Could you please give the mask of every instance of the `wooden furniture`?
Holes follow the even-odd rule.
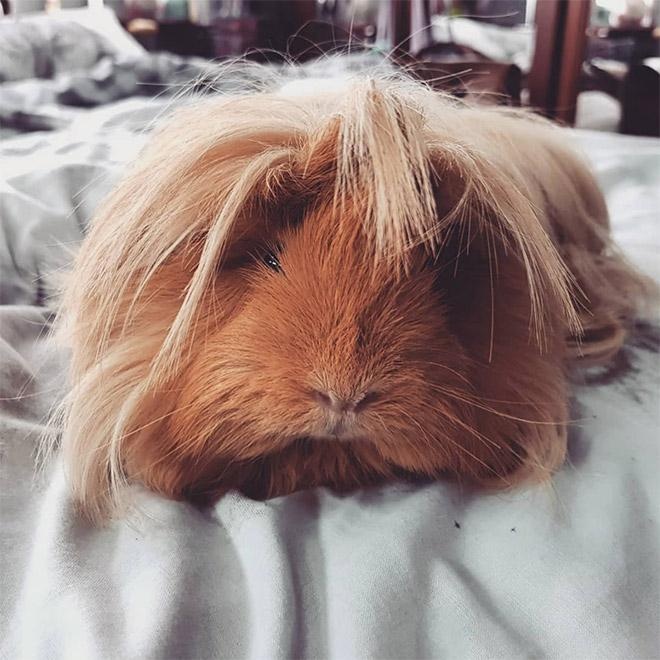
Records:
[[[536,5],[535,21],[537,30],[535,51],[531,69],[527,77],[526,83],[529,90],[529,104],[545,115],[570,124],[574,121],[580,74],[586,46],[586,33],[591,7],[591,0],[540,0]],[[398,52],[403,51],[410,53],[411,36],[421,28],[411,20],[413,16],[428,16],[428,0],[392,0],[391,12],[393,43]]]
[[[545,115],[570,124],[574,123],[580,77],[585,54],[587,41],[586,34],[591,8],[591,0],[544,0],[537,2],[535,20],[537,33],[534,57],[528,80],[530,106],[538,109]]]

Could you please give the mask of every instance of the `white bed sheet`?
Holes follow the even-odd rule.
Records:
[[[32,486],[33,451],[46,411],[62,380],[62,361],[43,336],[50,316],[35,297],[34,281],[47,293],[53,287],[45,272],[67,260],[61,246],[79,239],[82,224],[140,142],[120,115],[133,119],[142,107],[126,101],[97,121],[68,131],[15,138],[0,146],[3,170],[0,190],[2,226],[0,334],[3,362],[0,374],[0,432],[2,440],[2,575],[3,653],[6,658],[518,658],[660,658],[658,639],[659,494],[658,330],[652,325],[641,326],[616,369],[591,375],[590,382],[576,388],[575,422],[570,433],[570,459],[549,488],[530,488],[504,494],[473,494],[443,482],[423,486],[395,485],[340,497],[322,488],[260,503],[232,493],[207,512],[137,490],[141,514],[96,530],[74,516],[59,467],[42,489]],[[581,144],[592,160],[608,198],[617,239],[635,262],[660,280],[660,140],[568,132],[565,139]],[[30,398],[15,402],[18,381]]]

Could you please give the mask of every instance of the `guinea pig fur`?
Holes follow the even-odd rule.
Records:
[[[178,111],[154,136],[94,220],[77,256],[62,300],[59,335],[71,350],[70,387],[60,410],[62,452],[75,500],[90,518],[99,521],[124,509],[128,483],[139,483],[167,497],[211,504],[231,488],[262,499],[322,485],[340,492],[396,479],[450,476],[475,485],[507,488],[525,479],[546,480],[565,458],[570,366],[609,360],[619,348],[646,285],[611,246],[605,202],[585,164],[565,145],[567,134],[521,112],[470,107],[404,77],[357,77],[343,89],[291,96],[270,92],[210,98]]]

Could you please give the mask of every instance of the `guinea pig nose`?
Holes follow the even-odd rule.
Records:
[[[378,399],[378,393],[371,391],[365,392],[350,398],[339,397],[331,392],[326,392],[319,390],[313,390],[314,397],[321,405],[321,406],[339,414],[350,412],[360,412]]]

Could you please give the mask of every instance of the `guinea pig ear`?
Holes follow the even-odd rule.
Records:
[[[443,154],[434,159],[433,171],[434,189],[438,219],[435,239],[438,249],[447,255],[445,244],[450,245],[459,260],[471,251],[479,253],[488,265],[489,280],[494,282],[503,263],[513,261],[519,264],[520,283],[528,298],[529,327],[536,344],[542,348],[551,325],[560,318],[570,332],[580,333],[580,323],[575,306],[575,281],[553,242],[543,210],[527,189],[488,162],[472,155],[467,159],[460,153]]]
[[[567,389],[564,367],[566,326],[560,309],[544,310],[542,344],[536,342],[530,324],[533,310],[524,260],[505,242],[478,227],[457,227],[448,234],[436,259],[438,266],[437,286],[444,305],[447,327],[460,345],[466,357],[466,370],[469,386],[460,398],[471,410],[475,432],[462,439],[467,452],[457,457],[456,473],[469,475],[477,482],[501,487],[531,476],[538,479],[546,478],[563,460],[566,445]]]
[[[470,363],[470,390],[465,399],[473,409],[476,434],[465,439],[468,453],[458,459],[457,471],[483,483],[502,486],[527,478],[546,479],[563,460],[566,446],[567,390],[565,373],[566,335],[578,326],[573,302],[571,277],[535,209],[524,194],[483,163],[481,171],[452,158],[436,161],[434,187],[438,211],[437,260],[439,271],[437,284],[445,304],[448,327],[461,345]]]

